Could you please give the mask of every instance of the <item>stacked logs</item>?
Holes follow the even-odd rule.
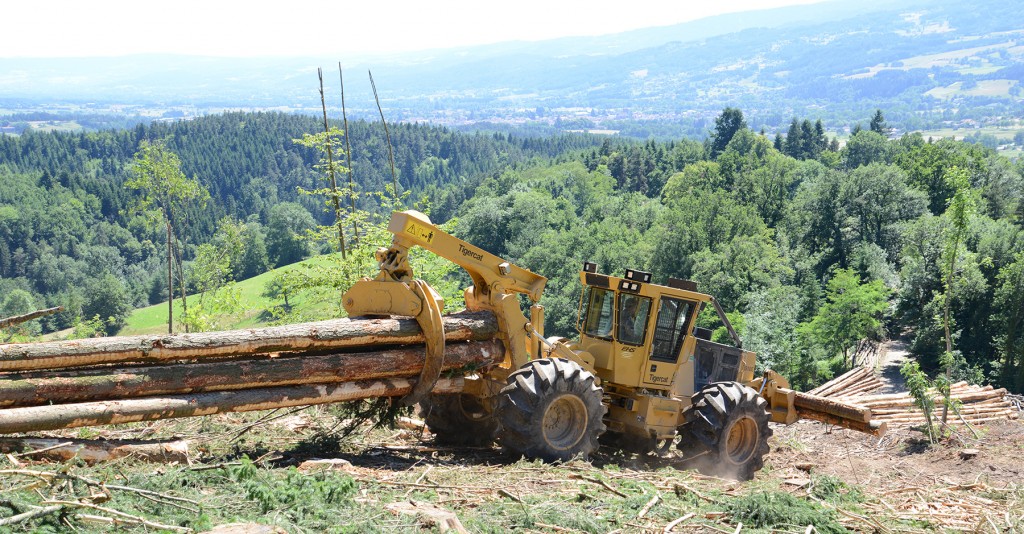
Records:
[[[409,394],[425,363],[424,336],[414,319],[340,319],[247,330],[174,335],[121,337],[40,343],[0,345],[0,434],[205,415],[213,413],[258,410]],[[488,366],[504,359],[504,348],[496,337],[497,323],[492,313],[463,313],[444,317],[445,355],[442,371],[458,377],[460,371]],[[462,391],[462,378],[438,379],[433,391],[444,394]]]
[[[856,367],[850,371],[808,392],[807,394],[826,397],[834,396],[838,393],[847,396],[870,393],[884,387],[885,383],[868,367]]]
[[[916,405],[912,396],[907,392],[891,394],[871,394],[885,385],[869,368],[861,366],[807,393],[871,409],[872,420],[885,422],[892,426],[912,426],[925,423],[925,414]],[[1020,411],[1010,402],[1005,389],[995,389],[991,386],[980,386],[959,382],[950,386],[950,396],[958,405],[957,409],[950,412],[947,422],[951,424],[975,424],[993,421],[1019,419]],[[933,414],[940,413],[944,398],[937,391],[931,391],[932,401],[935,407]]]

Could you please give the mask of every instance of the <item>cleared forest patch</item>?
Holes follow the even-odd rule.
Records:
[[[115,523],[127,530],[205,531],[217,525],[240,522],[274,525],[288,532],[416,532],[424,528],[435,531],[502,532],[514,529],[530,532],[806,532],[811,524],[819,532],[859,532],[1008,531],[1024,527],[1024,468],[1018,460],[1024,452],[1024,424],[1010,422],[979,426],[979,439],[960,431],[939,445],[929,447],[916,429],[898,429],[880,440],[810,422],[777,428],[766,467],[752,482],[740,483],[702,476],[682,468],[675,453],[662,457],[616,453],[603,449],[590,460],[554,465],[508,458],[497,447],[459,448],[437,446],[414,419],[403,419],[401,429],[358,428],[345,441],[337,438],[347,419],[338,405],[201,418],[52,433],[50,437],[188,442],[188,460],[161,465],[129,457],[88,465],[79,460],[44,462],[31,453],[2,455],[0,520],[12,531],[106,531]],[[16,515],[34,512],[41,515],[12,523]]]

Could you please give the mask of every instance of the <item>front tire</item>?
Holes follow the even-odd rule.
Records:
[[[581,368],[577,363],[562,358],[546,358],[531,361],[509,376],[507,386],[501,390],[500,429],[499,440],[504,448],[513,455],[552,461],[566,461],[578,456],[585,457],[599,448],[599,438],[606,428],[602,421],[607,409],[602,402],[603,390],[597,386],[595,376]]]
[[[708,385],[693,396],[693,403],[683,412],[684,422],[679,428],[680,438],[678,447],[697,470],[705,474],[739,480],[750,480],[763,466],[763,457],[769,451],[768,438],[773,434],[769,425],[770,415],[766,400],[753,389],[734,382],[726,382]]]

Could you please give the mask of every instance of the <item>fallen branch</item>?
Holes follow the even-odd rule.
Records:
[[[36,507],[33,510],[12,516],[0,519],[0,526],[7,526],[12,525],[33,519],[34,518],[60,511],[65,507],[58,505],[42,507]]]
[[[583,480],[584,480],[600,485],[609,491],[619,496],[625,498],[629,496],[623,493],[609,485],[606,481],[595,478],[588,477],[583,475],[569,475],[572,476],[578,477]]]
[[[64,311],[64,307],[61,306],[35,311],[26,314],[0,319],[0,328],[5,328],[26,322],[32,320]]]
[[[667,534],[671,533],[674,528],[680,524],[690,519],[696,515],[692,512],[684,515],[678,518],[667,524],[663,530],[663,534]]]
[[[176,532],[194,532],[191,528],[156,523],[140,516],[136,516],[113,509],[79,501],[57,501],[44,501],[44,504],[66,507],[77,507],[93,509],[99,511],[109,514],[117,518],[146,526],[152,528],[175,531]],[[116,523],[117,519],[107,518],[111,522]],[[94,518],[99,516],[89,516]]]
[[[643,518],[661,499],[660,493],[655,495],[638,513],[636,517],[638,519]]]

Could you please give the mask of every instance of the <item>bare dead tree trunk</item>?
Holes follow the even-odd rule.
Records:
[[[346,158],[346,165],[349,182],[349,191],[350,209],[352,214],[356,214],[355,195],[354,171],[351,160],[351,148],[345,100],[344,86],[341,62],[338,63],[343,119],[343,127],[346,146],[345,150]],[[353,242],[358,244],[358,227],[356,218],[353,216]]]
[[[178,395],[48,406],[37,406],[0,410],[0,433],[12,433],[49,430],[208,415],[227,412],[238,412],[340,402],[362,399],[408,395],[415,383],[414,379],[388,379],[375,381],[249,389],[245,390]],[[463,378],[441,378],[434,386],[433,393],[456,393],[463,390]]]
[[[328,159],[328,169],[330,178],[331,190],[331,198],[335,215],[338,233],[339,249],[343,259],[346,258],[346,251],[340,204],[332,152],[332,144],[328,122],[323,85],[322,69],[318,68],[318,74],[320,85],[319,90],[321,98],[326,147]]]

